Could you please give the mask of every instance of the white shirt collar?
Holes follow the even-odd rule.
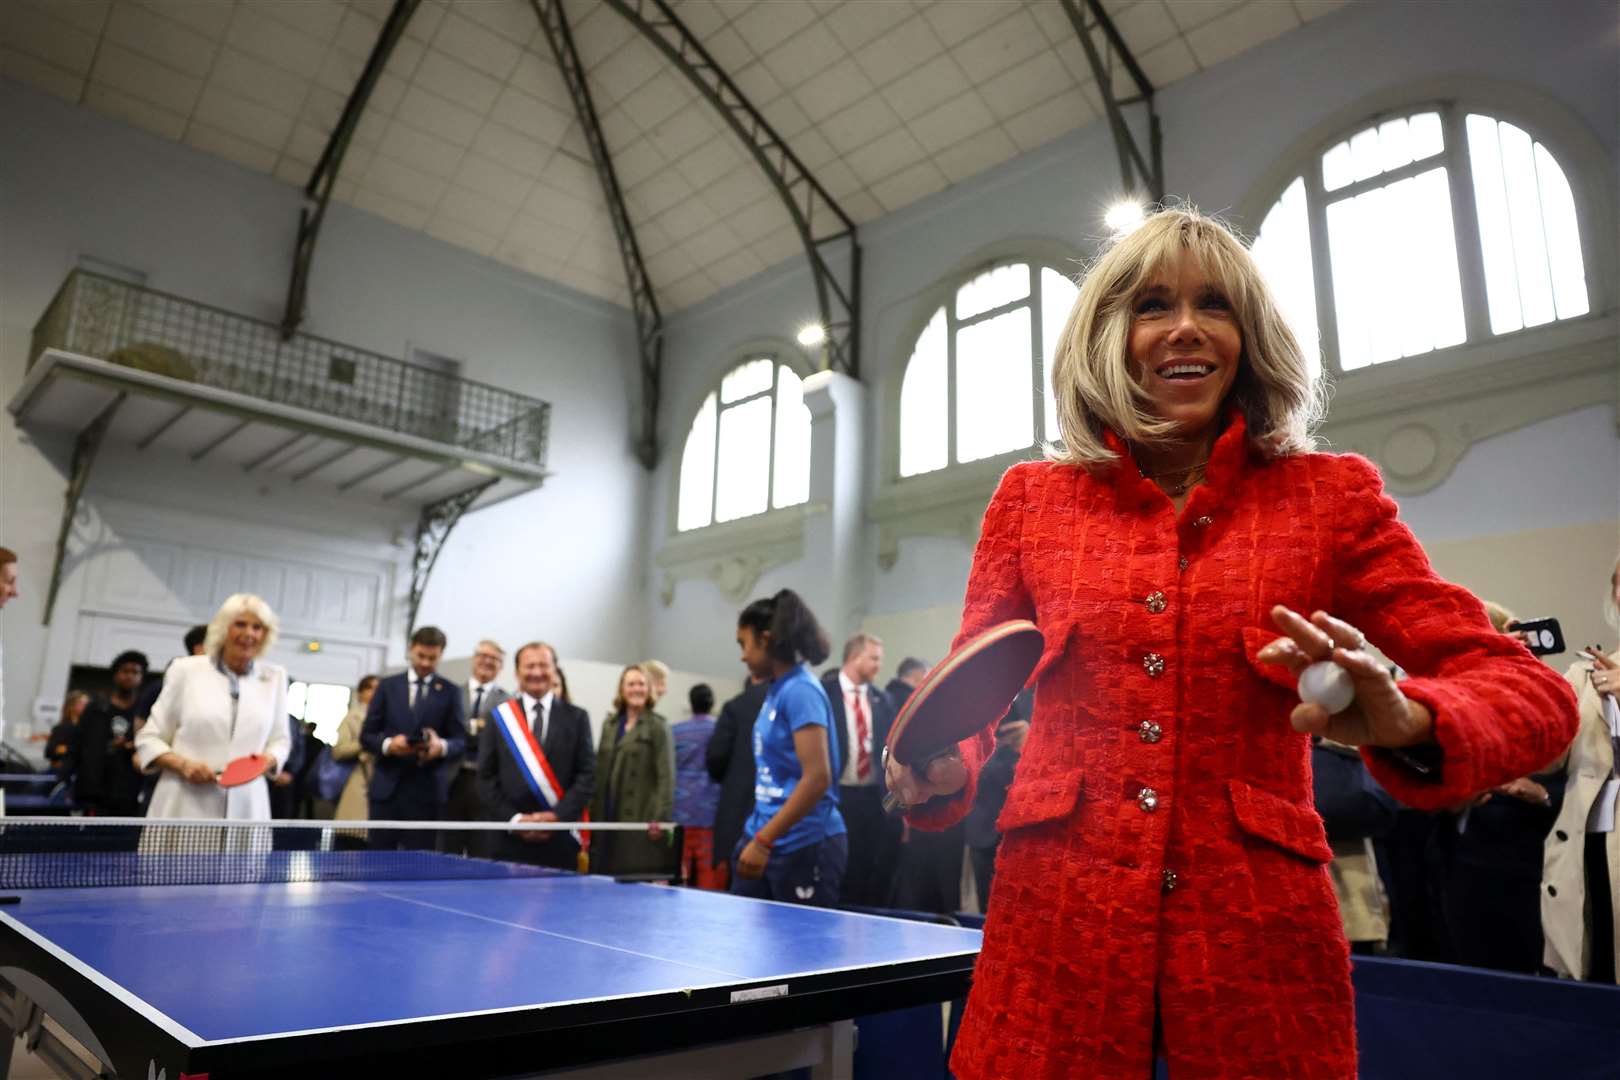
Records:
[[[494,685],[493,681],[489,682],[482,682],[475,678],[469,678],[468,688],[471,693],[476,694],[481,690],[487,692],[490,687]]]
[[[537,699],[526,692],[522,693],[524,707],[526,714],[531,714],[537,702],[548,716],[554,700],[555,691],[549,691],[541,698]]]
[[[840,669],[838,675],[839,680],[842,691],[845,695],[856,692],[862,693],[864,695],[867,684],[861,684],[858,686],[852,681],[842,669]]]

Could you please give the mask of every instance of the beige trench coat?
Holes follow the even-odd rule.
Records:
[[[1588,673],[1592,664],[1582,659],[1565,672],[1579,696],[1580,727],[1567,755],[1567,783],[1561,812],[1545,842],[1541,910],[1545,938],[1544,963],[1561,977],[1584,978],[1588,970],[1584,857],[1586,821],[1615,762],[1608,727],[1602,711],[1600,694],[1592,687]],[[1612,890],[1620,886],[1620,831],[1607,833],[1605,846]],[[1602,914],[1615,924],[1616,960],[1620,968],[1620,910],[1611,905],[1611,911]]]
[[[334,814],[335,820],[365,820],[368,816],[368,784],[373,759],[371,754],[362,750],[360,736],[366,709],[354,704],[341,722],[336,740],[332,748],[332,758],[337,762],[353,761],[355,765],[340,795]]]

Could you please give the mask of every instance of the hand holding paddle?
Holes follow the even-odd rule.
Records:
[[[216,773],[208,764],[194,759],[183,759],[173,770],[186,782],[194,784],[212,784],[216,782]]]
[[[907,700],[891,726],[885,750],[885,776],[889,789],[883,805],[892,814],[932,797],[955,794],[965,786],[968,776],[956,745],[1003,717],[1041,659],[1045,638],[1033,623],[1018,619],[998,625],[964,643],[924,678]]]

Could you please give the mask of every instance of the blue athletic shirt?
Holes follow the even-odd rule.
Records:
[[[838,743],[831,729],[833,718],[827,695],[807,664],[801,664],[773,681],[753,728],[753,746],[756,765],[755,808],[747,823],[746,833],[751,839],[784,805],[803,776],[792,733],[808,725],[819,725],[827,731],[830,777],[837,778],[841,772]],[[785,853],[815,844],[829,837],[845,833],[846,827],[838,807],[838,788],[835,780],[817,804],[773,845],[773,851]]]

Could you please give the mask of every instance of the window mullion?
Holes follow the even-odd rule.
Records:
[[[957,464],[957,412],[956,408],[957,388],[956,366],[958,324],[951,307],[946,308],[946,359],[947,403],[947,458],[945,467],[949,468]]]
[[[768,441],[767,486],[765,512],[774,509],[774,463],[776,427],[778,420],[777,414],[780,402],[780,377],[783,366],[777,362],[774,366],[772,385],[773,389],[770,393],[770,421]]]
[[[1326,199],[1321,179],[1321,155],[1317,154],[1305,172],[1307,211],[1315,291],[1317,295],[1317,314],[1319,333],[1319,345],[1324,373],[1336,377],[1342,374],[1329,241],[1326,219]]]
[[[971,316],[960,319],[957,324],[959,328],[966,328],[982,322],[990,321],[1022,306],[1032,303],[1033,289],[1031,295],[1013,300],[994,308],[977,313]]]
[[[1040,446],[1044,437],[1044,387],[1043,370],[1044,326],[1039,287],[1039,268],[1033,261],[1030,265],[1031,287],[1028,314],[1030,321],[1032,388],[1030,403],[1033,416],[1032,430],[1033,438],[1031,445]]]
[[[711,469],[711,509],[709,525],[718,524],[719,478],[719,466],[721,446],[722,421],[725,408],[719,401],[720,393],[718,387],[715,392],[716,402],[715,423]]]
[[[1463,111],[1454,105],[1446,105],[1440,110],[1447,149],[1446,153],[1454,235],[1462,295],[1466,337],[1469,342],[1485,340],[1491,335],[1482,246]]]

